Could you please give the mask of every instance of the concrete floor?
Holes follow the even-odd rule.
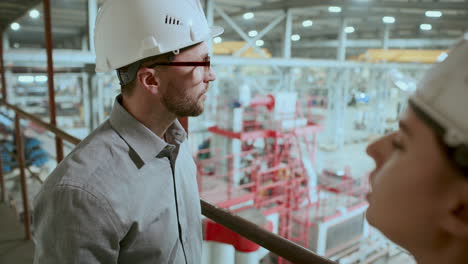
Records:
[[[12,209],[3,204],[0,204],[0,264],[29,264],[33,263],[34,248],[33,241],[25,241],[24,226],[19,221]]]

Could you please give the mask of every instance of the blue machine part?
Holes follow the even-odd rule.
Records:
[[[41,143],[39,139],[24,137],[25,145],[25,161],[27,166],[33,165],[39,167],[43,166],[45,164],[49,161],[49,157],[47,152],[41,148]],[[7,173],[13,170],[18,167],[16,160],[16,146],[9,141],[1,141],[1,148],[2,146],[1,152],[3,164],[3,172]]]

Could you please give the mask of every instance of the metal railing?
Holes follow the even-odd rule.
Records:
[[[25,168],[26,170],[23,136],[22,138],[20,119],[26,119],[55,134],[56,158],[59,163],[63,158],[63,140],[76,145],[80,140],[68,134],[62,130],[56,127],[56,113],[55,100],[53,63],[52,48],[52,31],[50,9],[50,0],[43,0],[44,11],[44,21],[47,59],[48,84],[50,116],[50,123],[45,122],[39,118],[22,110],[15,106],[8,103],[3,55],[3,28],[0,24],[0,68],[2,93],[2,98],[0,104],[14,112],[15,116],[14,120],[17,156],[16,158],[20,172],[22,199],[24,210],[24,221],[25,237],[28,241],[32,238],[28,191]],[[271,252],[293,263],[304,264],[327,264],[336,263],[319,256],[309,250],[286,239],[268,231],[248,221],[225,210],[217,207],[201,199],[202,214],[216,222],[258,244],[262,246]],[[1,201],[3,204],[6,200],[6,190],[4,182],[2,161],[0,156],[0,181]],[[187,118],[180,121],[187,129]]]
[[[208,218],[218,223],[265,248],[271,252],[293,263],[303,264],[327,264],[336,263],[319,256],[307,249],[286,239],[268,231],[261,227],[255,224],[229,212],[227,210],[219,208],[201,199],[202,214]],[[75,145],[79,143],[80,140],[68,134],[62,130],[52,125],[47,123],[36,117],[0,99],[0,104],[15,112],[15,135],[17,147],[17,160],[19,161],[22,195],[24,210],[24,218],[25,236],[27,240],[31,239],[29,200],[26,179],[23,140],[21,134],[21,130],[20,119],[26,119],[35,123],[46,130],[54,133],[57,138],[71,143]],[[0,163],[0,177],[2,189],[2,202],[5,195],[5,191],[2,174],[2,168]]]

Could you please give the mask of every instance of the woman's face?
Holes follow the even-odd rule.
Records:
[[[367,217],[369,223],[377,228],[393,241],[410,250],[431,243],[440,234],[441,223],[447,216],[453,203],[451,192],[453,182],[449,176],[453,168],[432,130],[422,121],[415,114],[412,110],[408,109],[401,121],[399,130],[382,138],[368,146],[367,152],[374,159],[376,166],[370,177],[372,189],[368,196],[369,206]]]

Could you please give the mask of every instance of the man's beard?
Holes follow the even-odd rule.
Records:
[[[162,100],[163,105],[171,112],[175,114],[176,116],[181,117],[188,117],[186,116],[194,117],[198,116],[202,114],[204,110],[204,104],[201,98],[206,92],[202,92],[200,95],[195,98],[192,98],[185,94],[167,93],[163,95]]]

